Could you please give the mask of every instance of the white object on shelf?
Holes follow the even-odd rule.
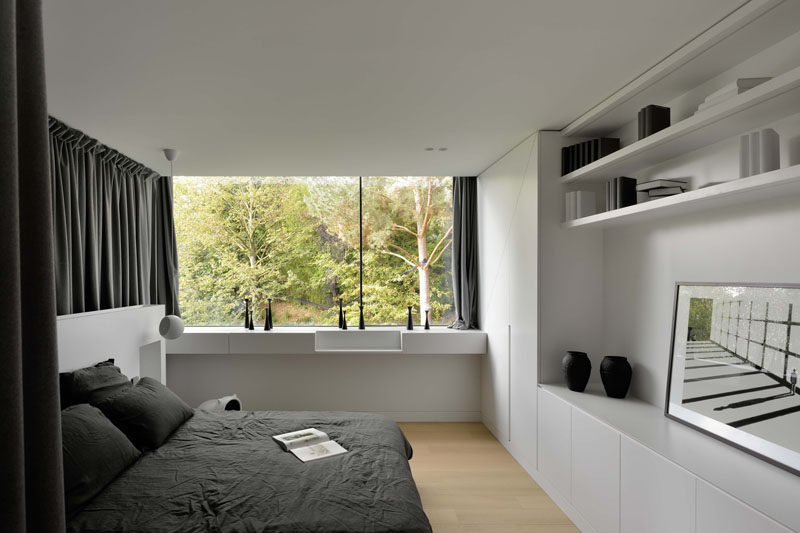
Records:
[[[750,166],[750,139],[748,134],[740,136],[739,163],[739,177],[744,178],[751,175]]]
[[[590,191],[569,191],[565,193],[565,218],[567,222],[596,214],[596,197],[594,192]]]
[[[776,170],[780,168],[780,156],[779,135],[771,127],[763,130],[740,136],[740,177],[746,177]]]
[[[707,187],[664,198],[654,199],[648,202],[597,214],[586,218],[565,223],[565,227],[572,228],[588,226],[599,227],[618,225],[703,210],[793,194],[800,194],[800,164],[789,167],[741,179],[736,179]]]
[[[780,157],[779,134],[773,129],[769,128],[760,131],[759,136],[759,156],[760,166],[759,173],[763,173],[773,171],[780,168]]]
[[[596,200],[595,193],[591,191],[576,191],[577,204],[576,209],[576,218],[581,218],[593,215],[596,213]]]
[[[704,102],[699,105],[697,112],[699,112],[719,104],[746,91],[755,87],[771,79],[771,77],[763,77],[761,78],[742,78],[730,83],[706,97]]]
[[[797,111],[797,103],[800,99],[800,67],[797,67],[710,109],[683,120],[642,140],[633,143],[609,155],[561,177],[562,183],[604,180],[610,175],[626,175],[731,137],[783,118]]]
[[[761,166],[760,159],[760,136],[759,132],[752,132],[749,137],[750,141],[749,157],[750,165],[750,176],[759,174]]]

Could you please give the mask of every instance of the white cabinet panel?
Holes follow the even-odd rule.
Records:
[[[790,533],[790,530],[777,523],[734,498],[703,481],[698,480],[697,495],[697,533]]]
[[[696,478],[673,463],[628,438],[623,436],[621,442],[621,485],[620,489],[621,533],[693,533],[695,524],[695,484]]]
[[[537,423],[533,414],[537,412],[537,387],[531,385],[537,382],[538,370],[537,358],[538,332],[537,324],[538,302],[536,227],[538,216],[536,148],[534,146],[527,168],[526,174],[521,176],[522,182],[508,240],[508,264],[510,343],[509,371],[510,375],[510,450],[523,467],[531,471],[535,470],[537,458]]]
[[[569,500],[571,491],[571,409],[570,405],[558,398],[540,389],[538,407],[538,470],[544,474],[561,494]]]
[[[571,477],[572,503],[576,508],[591,524],[598,533],[618,533],[620,521],[620,501],[619,497],[620,479],[620,436],[617,431],[576,409],[572,409],[572,472]]]

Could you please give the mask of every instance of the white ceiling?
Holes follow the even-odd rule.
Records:
[[[52,115],[163,173],[169,169],[159,149],[170,146],[180,149],[176,175],[475,175],[536,129],[558,129],[737,7],[743,0],[341,0],[44,0],[44,24],[49,109]],[[427,147],[448,146],[448,151],[423,151]]]

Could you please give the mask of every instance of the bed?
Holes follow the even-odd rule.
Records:
[[[424,513],[408,464],[413,450],[396,424],[383,416],[361,413],[227,411],[212,413],[198,411],[157,450],[144,454],[69,521],[67,530],[71,532],[97,532],[122,531],[154,533],[172,531],[200,532],[217,531],[290,532],[294,531],[349,532],[431,532],[431,527]],[[350,451],[345,455],[304,463],[272,441],[271,436],[306,427],[319,428]]]
[[[204,411],[191,409],[154,375],[131,381],[128,376],[144,375],[144,359],[161,354],[162,360],[148,367],[163,368],[163,345],[152,336],[164,308],[140,307],[59,318],[60,385],[68,532],[315,532],[431,533],[409,466],[412,449],[399,427],[385,416],[365,413],[260,411]],[[281,449],[271,436],[311,427],[318,428],[347,449],[349,453],[305,463]]]

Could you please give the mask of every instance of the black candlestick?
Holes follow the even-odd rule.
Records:
[[[346,311],[347,310],[343,311],[342,325],[342,329],[344,330],[347,330]]]
[[[269,330],[273,330],[273,320],[271,307],[271,303],[272,299],[268,298],[267,320],[267,321],[269,325]]]
[[[360,330],[364,330],[365,328],[364,318],[363,309],[363,304],[359,304],[359,313],[360,311],[359,318],[359,324],[358,329]]]
[[[338,325],[339,329],[342,329],[344,321],[343,314],[342,302],[342,298],[339,298],[338,301],[339,306],[339,310]]]
[[[250,312],[250,316],[248,329],[250,330],[254,330],[253,316],[253,312],[251,310]]]
[[[250,315],[249,306],[250,300],[249,298],[245,298],[246,309],[245,314],[245,322],[244,326],[246,330],[250,328]]]
[[[430,330],[430,326],[429,319],[428,314],[429,316],[429,310],[426,310],[425,313],[425,318],[424,329],[426,330]]]
[[[409,304],[408,308],[408,312],[407,325],[406,329],[409,330],[413,330],[412,305],[411,307]]]

